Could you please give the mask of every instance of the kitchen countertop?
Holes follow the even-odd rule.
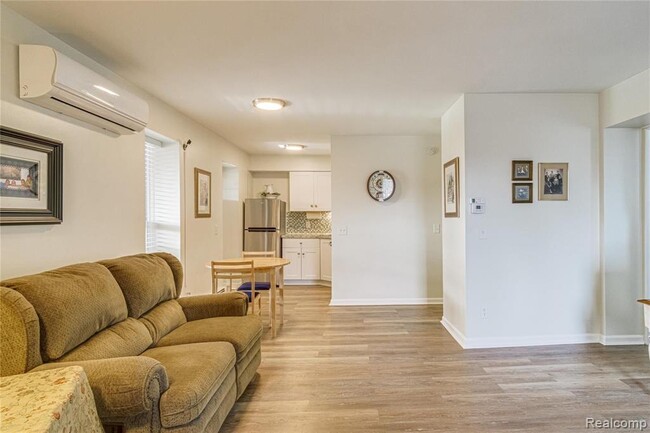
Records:
[[[282,238],[287,239],[331,239],[331,233],[287,233],[282,236]]]

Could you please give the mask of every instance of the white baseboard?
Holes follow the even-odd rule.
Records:
[[[600,343],[600,334],[574,334],[572,335],[528,336],[520,337],[466,338],[464,348],[468,349],[473,348],[493,348],[516,347],[539,346],[577,344]]]
[[[612,346],[625,345],[641,345],[645,344],[645,340],[644,335],[600,335],[600,343],[604,345]]]
[[[287,286],[322,286],[331,287],[331,283],[330,281],[322,280],[285,280],[284,285]]]
[[[443,316],[441,322],[443,326],[457,342],[462,348],[466,349],[465,342],[466,339],[463,333],[458,330],[452,323],[447,320],[445,316]]]
[[[442,298],[374,298],[376,299],[369,298],[367,299],[332,299],[330,302],[330,306],[379,306],[402,305],[435,305],[442,304]]]

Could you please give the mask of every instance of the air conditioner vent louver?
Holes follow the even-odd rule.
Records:
[[[68,106],[75,109],[96,117],[103,120],[104,121],[109,122],[119,127],[124,128],[130,130],[128,131],[136,132],[135,130],[124,125],[118,123],[111,120],[98,115],[82,108],[69,103],[54,97],[51,97],[51,99],[60,103]]]
[[[104,77],[47,46],[33,45],[20,45],[19,50],[20,76],[20,97],[25,100],[94,125],[118,134],[127,134],[142,131],[147,124],[149,113],[149,108],[147,103],[127,90],[119,87]]]

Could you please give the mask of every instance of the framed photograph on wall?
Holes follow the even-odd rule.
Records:
[[[568,168],[568,163],[539,163],[539,201],[567,201],[568,199],[569,175]]]
[[[444,164],[443,176],[444,186],[444,213],[445,217],[460,217],[460,190],[459,167],[459,158],[457,157]]]
[[[58,141],[5,127],[0,127],[0,225],[48,224],[61,224],[63,214],[63,200],[62,196],[63,184],[63,144]]]
[[[533,161],[523,160],[513,160],[512,163],[512,181],[533,181]]]
[[[211,173],[205,170],[194,168],[194,182],[195,214],[195,218],[211,218]]]
[[[533,203],[533,183],[512,183],[512,203]]]

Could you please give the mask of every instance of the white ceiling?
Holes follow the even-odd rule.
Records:
[[[331,134],[433,134],[439,132],[439,117],[464,92],[598,92],[649,67],[649,2],[200,2],[42,2],[6,2],[4,3],[127,79],[205,125],[252,154],[280,153],[277,143],[304,143],[311,154],[328,154]],[[259,112],[250,105],[255,97],[280,97],[291,101],[291,106],[280,112]]]

